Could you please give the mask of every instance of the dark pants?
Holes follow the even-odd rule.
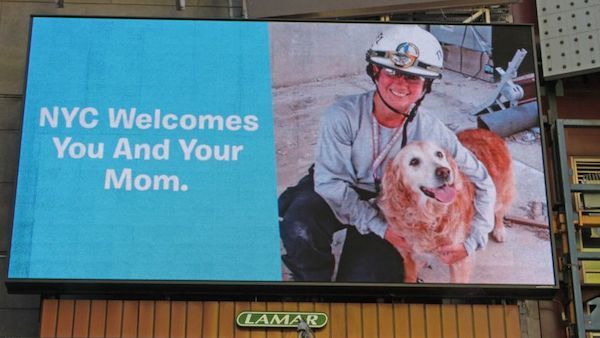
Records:
[[[295,281],[331,281],[335,263],[331,248],[334,232],[343,229],[347,229],[347,233],[339,263],[336,281],[341,282],[361,282],[398,283],[403,281],[403,264],[401,256],[388,242],[374,234],[361,235],[354,227],[340,223],[322,197],[315,192],[311,169],[309,175],[302,178],[296,186],[288,188],[279,198],[280,233],[283,244],[287,253],[281,257],[283,261],[293,274]],[[362,199],[368,199],[374,197],[373,193],[367,191],[357,190]]]

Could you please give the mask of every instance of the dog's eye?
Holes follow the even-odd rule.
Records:
[[[440,159],[444,157],[442,152],[441,151],[437,151],[435,155],[439,158],[440,158]]]
[[[418,166],[420,164],[420,160],[417,158],[412,158],[409,163],[410,166]]]

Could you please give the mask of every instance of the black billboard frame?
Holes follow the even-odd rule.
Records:
[[[318,282],[260,282],[141,280],[49,279],[29,279],[7,278],[5,284],[8,292],[16,294],[40,294],[51,297],[66,295],[114,297],[153,299],[188,299],[192,298],[205,299],[255,299],[259,297],[263,299],[315,299],[327,301],[368,301],[401,299],[406,300],[434,300],[458,298],[465,298],[474,300],[491,299],[511,300],[532,299],[551,299],[556,295],[560,286],[556,253],[556,240],[551,232],[550,238],[554,284],[544,285],[510,284],[409,284]],[[24,118],[30,55],[32,27],[34,18],[128,19],[137,20],[155,20],[249,22],[336,23],[376,24],[407,24],[407,22],[381,22],[354,20],[336,21],[329,20],[283,19],[244,19],[204,18],[200,19],[188,18],[173,18],[44,15],[31,15],[23,95],[22,119]],[[495,24],[428,22],[410,22],[410,24],[433,25],[488,26],[518,26],[529,27],[531,34],[531,40],[533,63],[537,66],[537,51],[533,24]],[[543,146],[547,143],[543,131],[541,135],[542,154],[547,201],[551,202],[548,162]],[[534,67],[539,126],[544,130],[544,120],[542,116],[539,68]],[[7,267],[10,263],[10,248],[11,248],[17,185],[15,180],[11,214]],[[18,163],[20,160],[22,129],[20,134]],[[551,208],[547,210],[550,217]]]

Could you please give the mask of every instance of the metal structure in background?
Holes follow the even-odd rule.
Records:
[[[462,26],[444,25],[432,25],[429,30],[437,39],[441,44],[450,44],[491,55],[492,51],[492,26],[478,26],[466,25]],[[465,22],[473,22],[469,21],[473,16],[463,21]]]
[[[512,59],[505,70],[500,67],[496,67],[495,69],[500,75],[500,82],[498,82],[496,91],[487,100],[477,107],[470,113],[475,116],[485,110],[491,113],[498,109],[493,109],[495,105],[499,110],[503,110],[509,108],[513,108],[517,106],[519,100],[523,98],[524,92],[522,87],[514,83],[513,81],[517,76],[517,71],[527,53],[526,49],[518,49],[515,53]],[[507,103],[510,107],[505,107]]]
[[[482,8],[477,11],[477,12],[467,19],[462,22],[465,23],[469,23],[474,22],[478,18],[483,15],[484,15],[485,21],[483,22],[490,23],[491,23],[491,12],[489,8]]]
[[[477,7],[473,8],[441,9],[421,12],[396,13],[390,16],[391,19],[395,21],[435,21],[453,23],[481,22],[490,23],[512,23],[512,17],[509,5],[505,4],[501,5],[494,5],[481,8]]]
[[[543,76],[547,79],[552,79],[594,72],[600,70],[600,0],[537,0],[537,8],[539,27],[539,35],[543,68]]]
[[[515,0],[447,0],[443,1],[421,0],[408,0],[404,1],[390,0],[379,0],[367,2],[362,0],[349,0],[345,1],[327,0],[307,0],[303,1],[285,0],[276,1],[264,0],[244,0],[244,8],[247,18],[265,18],[328,19],[336,18],[353,19],[377,19],[383,16],[389,16],[392,21],[427,21],[462,22],[469,18],[476,21],[480,17],[484,17],[487,22],[505,22],[505,20],[494,20],[495,10],[500,7],[508,8],[507,4],[519,2]],[[460,18],[454,18],[456,12],[461,12]],[[432,17],[423,18],[424,14]],[[440,19],[434,19],[437,15]]]
[[[558,186],[562,191],[560,208],[559,212],[564,215],[565,224],[566,246],[562,248],[561,264],[563,276],[563,280],[567,285],[569,305],[565,306],[571,320],[570,335],[574,338],[585,338],[587,333],[593,331],[600,331],[600,323],[593,322],[590,315],[585,312],[582,291],[582,278],[580,265],[581,261],[600,261],[600,252],[582,252],[578,250],[576,225],[582,224],[574,210],[572,199],[573,193],[587,193],[600,192],[600,184],[572,184],[570,163],[567,156],[567,142],[565,128],[600,128],[600,120],[569,120],[557,119],[553,125],[553,130],[555,157],[555,165],[558,171]]]
[[[230,18],[241,18],[246,16],[244,12],[245,8],[244,1],[246,0],[227,0],[228,16]],[[174,0],[175,7],[179,11],[183,11],[188,7],[185,0]],[[65,8],[65,0],[53,0],[57,8]]]

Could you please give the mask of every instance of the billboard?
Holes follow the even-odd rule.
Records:
[[[493,81],[493,48],[512,48],[509,41],[492,42],[490,54],[439,43],[432,31],[462,32],[472,27],[389,24],[36,17],[32,21],[26,93],[8,277],[12,283],[43,281],[122,281],[206,284],[309,285],[373,285],[401,286],[418,282],[425,285],[528,286],[555,287],[543,160],[536,97],[524,100],[499,94],[517,76],[534,76],[534,69],[519,69]],[[462,131],[475,128],[482,116],[500,116],[501,122],[527,105],[534,115],[534,124],[494,130],[495,120],[484,121],[489,131]],[[459,61],[464,73],[445,69],[446,63]],[[467,73],[473,69],[490,75],[486,81]],[[502,26],[484,26],[483,30],[502,30]],[[538,227],[521,225],[526,217]],[[534,55],[533,45],[521,53]],[[530,27],[522,26],[523,34],[531,34]]]

